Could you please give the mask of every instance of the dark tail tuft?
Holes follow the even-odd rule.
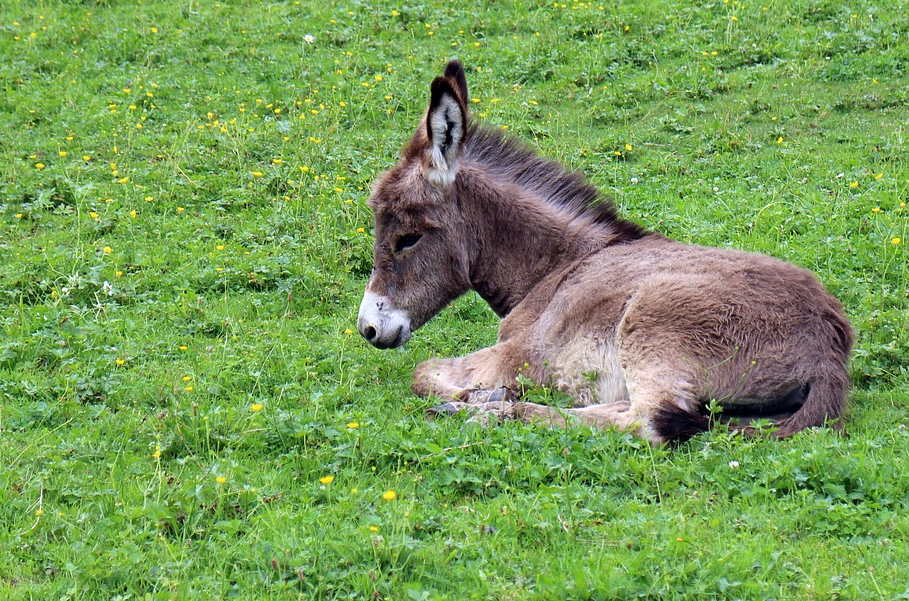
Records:
[[[673,404],[668,404],[658,409],[651,417],[649,425],[656,438],[665,443],[676,444],[684,442],[696,435],[708,430],[710,425],[710,418],[697,412],[683,409]]]

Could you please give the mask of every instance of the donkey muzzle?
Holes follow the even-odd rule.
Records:
[[[360,306],[357,326],[360,334],[371,344],[379,349],[396,348],[407,342],[411,336],[411,320],[405,312],[395,308],[393,306],[387,297],[367,291],[364,296]]]

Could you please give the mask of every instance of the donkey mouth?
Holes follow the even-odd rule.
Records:
[[[367,325],[361,330],[361,334],[370,344],[379,349],[387,349],[400,347],[410,339],[410,331],[403,326],[399,326],[394,332],[383,332],[381,336],[373,325]]]
[[[358,319],[358,330],[363,337],[376,348],[385,349],[400,347],[410,339],[412,331],[410,319],[406,313],[394,307],[388,298],[367,291],[361,304]]]

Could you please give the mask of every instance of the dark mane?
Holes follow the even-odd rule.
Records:
[[[550,203],[566,209],[579,217],[586,217],[596,224],[608,225],[625,240],[639,239],[647,233],[641,226],[620,218],[612,201],[586,180],[584,174],[569,171],[557,162],[539,157],[533,149],[520,141],[504,136],[499,130],[471,124],[464,145],[465,158],[479,161],[524,188],[535,190]]]

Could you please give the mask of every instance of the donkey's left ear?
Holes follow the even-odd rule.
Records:
[[[447,66],[444,77],[438,77],[432,82],[430,104],[426,120],[426,132],[429,140],[431,153],[427,175],[431,183],[441,186],[448,186],[454,181],[458,168],[458,161],[467,126],[466,81],[463,68],[459,62],[453,61]]]

